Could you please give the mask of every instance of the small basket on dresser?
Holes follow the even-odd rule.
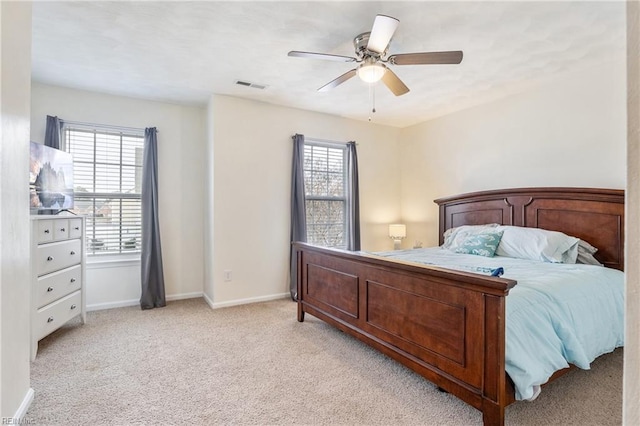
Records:
[[[31,310],[31,361],[35,360],[39,340],[56,330],[80,314],[83,325],[86,319],[85,282],[85,218],[81,216],[61,216],[40,215],[31,217]]]

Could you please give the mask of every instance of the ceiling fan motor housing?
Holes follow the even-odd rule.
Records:
[[[367,49],[368,41],[369,43],[370,32],[366,32],[360,34],[354,38],[353,42],[354,44],[356,54],[360,60],[369,57],[373,57],[377,59],[383,58],[387,53],[388,49],[388,45],[382,53],[373,52]]]

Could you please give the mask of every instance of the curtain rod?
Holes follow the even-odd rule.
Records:
[[[100,124],[83,122],[61,119],[65,124],[67,123],[73,125],[101,128],[106,129],[110,129],[122,131],[126,131],[140,133],[144,134],[145,128],[141,128],[120,126]],[[159,130],[156,131],[159,133]]]
[[[345,142],[341,141],[337,141],[322,139],[310,137],[305,137],[305,140],[309,140],[311,142],[317,142],[325,144],[338,145],[346,145],[350,143],[354,141],[349,141]],[[356,146],[357,145],[359,143],[355,142]]]

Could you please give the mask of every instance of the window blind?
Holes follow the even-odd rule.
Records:
[[[141,197],[142,163],[144,143],[144,130],[140,128],[140,133],[119,131],[106,128],[95,129],[76,125],[64,125],[63,130],[64,148],[74,156],[74,192],[75,204],[73,212],[87,216],[87,255],[97,255],[140,252],[141,240]]]
[[[345,248],[347,191],[346,190],[346,148],[338,144],[332,145],[306,141],[304,152],[304,175],[307,231],[307,241],[313,244],[330,247]]]

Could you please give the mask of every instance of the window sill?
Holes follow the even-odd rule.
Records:
[[[87,257],[86,265],[88,270],[89,269],[118,268],[136,266],[140,264],[140,254],[135,255],[123,255],[101,256],[91,256]]]

